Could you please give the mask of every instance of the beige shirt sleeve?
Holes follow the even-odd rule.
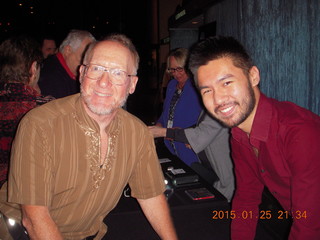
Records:
[[[51,160],[48,153],[47,144],[48,139],[41,127],[37,122],[36,119],[32,119],[27,116],[22,119],[22,120],[18,128],[15,140],[12,147],[10,173],[8,184],[8,200],[11,202],[22,204],[38,205],[49,206],[51,202],[52,182],[53,178],[51,168]]]
[[[131,193],[133,197],[140,199],[145,199],[153,197],[161,194],[165,191],[164,179],[160,164],[155,150],[154,141],[148,130],[145,127],[142,132],[139,133],[140,139],[138,147],[137,156],[139,159],[137,162],[135,169],[129,181],[129,184],[131,188]]]

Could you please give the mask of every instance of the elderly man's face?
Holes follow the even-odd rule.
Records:
[[[87,47],[93,41],[91,38],[87,38],[83,40],[78,48],[77,48],[74,52],[70,46],[68,46],[69,48],[70,49],[66,52],[68,53],[64,53],[64,57],[67,65],[71,71],[74,75],[77,75],[78,69],[80,65],[85,51]]]
[[[81,66],[80,70],[81,86],[81,95],[86,106],[91,113],[101,116],[102,115],[108,115],[124,105],[128,95],[134,92],[138,78],[135,76],[125,78],[125,82],[121,85],[114,84],[111,74],[108,72],[104,72],[101,79],[95,80],[87,76],[86,72],[87,68],[85,66]],[[94,48],[92,57],[89,63],[86,63],[87,66],[92,64],[109,69],[118,69],[126,72],[127,75],[131,75],[135,74],[134,63],[132,55],[128,49],[116,42],[105,41],[100,43]]]

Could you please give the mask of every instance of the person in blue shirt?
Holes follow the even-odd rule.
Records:
[[[167,64],[167,71],[172,77],[168,84],[162,113],[155,126],[166,128],[186,128],[195,126],[203,107],[199,96],[193,84],[193,81],[189,72],[185,67],[188,54],[188,50],[184,48],[178,48],[171,51],[168,57]],[[191,147],[184,143],[178,142],[165,138],[164,142],[166,146],[172,154],[176,155],[189,166],[193,163],[199,161],[196,153],[191,148]]]

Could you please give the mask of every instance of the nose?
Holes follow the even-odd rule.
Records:
[[[104,72],[101,78],[98,82],[99,86],[103,88],[104,88],[108,87],[112,85],[111,78],[110,80],[109,74],[108,72]]]
[[[226,95],[223,90],[219,89],[215,90],[217,91],[214,91],[213,97],[213,101],[215,105],[220,105],[226,101]]]
[[[175,78],[179,75],[178,71],[174,70],[176,71],[174,71],[171,73],[174,78]]]

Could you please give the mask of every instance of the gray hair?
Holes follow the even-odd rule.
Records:
[[[134,67],[135,73],[133,74],[137,74],[138,69],[139,65],[139,59],[140,61],[139,55],[134,45],[130,39],[126,36],[124,34],[114,33],[105,37],[100,41],[94,42],[90,44],[85,54],[83,63],[84,62],[86,64],[89,62],[92,56],[93,52],[93,50],[98,43],[105,41],[109,41],[116,42],[120,44],[126,48],[130,51],[133,57],[134,63]]]
[[[74,29],[69,32],[67,36],[63,41],[59,47],[59,51],[62,52],[63,52],[65,47],[69,45],[71,47],[73,51],[77,50],[80,46],[83,40],[88,38],[94,41],[95,41],[95,39],[93,35],[89,32],[84,30],[76,30]]]
[[[188,49],[184,48],[177,48],[172,50],[171,50],[168,56],[167,61],[167,69],[171,68],[170,67],[170,60],[169,62],[170,57],[174,57],[178,64],[182,67],[186,69],[187,68],[186,64],[189,52]]]

